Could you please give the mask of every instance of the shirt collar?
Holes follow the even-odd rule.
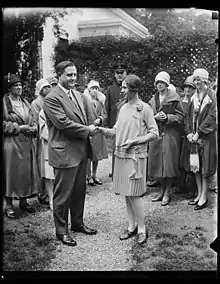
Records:
[[[69,91],[71,91],[65,88],[59,83],[58,82],[58,86],[69,96]]]

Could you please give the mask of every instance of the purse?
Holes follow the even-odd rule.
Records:
[[[190,171],[194,172],[194,173],[198,172],[200,168],[199,165],[199,160],[198,145],[197,143],[193,143],[191,144],[190,155]]]

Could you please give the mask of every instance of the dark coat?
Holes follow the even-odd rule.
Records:
[[[104,136],[104,135],[99,132],[94,135],[95,136],[90,137],[91,144],[92,148],[92,161],[96,161],[108,158],[108,153],[106,140]],[[106,113],[104,105],[100,102],[98,100],[96,107],[93,107],[93,112],[95,119],[99,118],[100,116],[103,118],[103,122],[106,118]]]
[[[17,110],[13,109],[11,102],[7,94],[3,99],[5,105],[7,109],[8,115],[7,120],[3,120],[4,146],[4,154],[5,176],[6,186],[5,195],[8,197],[29,197],[38,193],[39,189],[39,175],[36,158],[36,143],[37,125],[35,120],[34,120],[30,105],[25,99],[21,98],[22,102],[24,103],[27,108],[26,119],[23,118]],[[32,135],[20,133],[20,126],[23,125],[27,125],[27,124],[34,127],[35,131],[35,135]]]
[[[119,101],[123,96],[124,95],[120,94],[121,90],[121,85],[119,85],[116,81],[113,85],[108,88],[106,94],[105,107],[107,114],[107,118],[105,122],[105,126],[106,125],[110,128],[112,128],[115,124],[118,111],[117,104]]]
[[[162,110],[166,113],[168,117],[167,121],[163,122],[157,122],[158,127],[159,131],[159,137],[156,141],[149,142],[148,165],[148,178],[168,178],[177,177],[179,174],[179,167],[180,145],[180,126],[183,122],[183,116],[184,118],[183,110],[179,95],[170,91],[169,91],[164,101],[160,104],[159,97],[159,93],[156,93],[154,97],[148,102],[154,111],[154,115]]]
[[[88,125],[93,124],[94,118],[92,111],[91,104],[87,97],[75,90],[73,90],[76,99],[80,109],[76,108],[73,102],[61,88],[58,86],[52,90],[45,98],[43,107],[47,121],[48,131],[49,131],[48,148],[49,163],[52,167],[59,168],[63,168],[76,167],[85,157],[87,152],[89,159],[91,156],[91,146],[88,135],[90,131]]]
[[[215,92],[211,89],[208,88],[203,96],[209,96],[210,100],[204,107],[198,115],[198,127],[197,131],[199,135],[199,139],[201,139],[203,143],[204,147],[200,154],[200,158],[202,170],[202,173],[206,179],[207,178],[212,175],[216,172],[217,160],[217,139],[216,135],[217,125],[217,106]],[[187,139],[184,142],[180,161],[181,167],[183,167],[186,171],[190,171],[190,167],[189,160],[190,155],[191,143],[190,144]],[[189,108],[186,118],[186,124],[185,128],[186,136],[190,133],[195,133],[197,129],[194,129],[193,120],[194,105],[191,101]]]

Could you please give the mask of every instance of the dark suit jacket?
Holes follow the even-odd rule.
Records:
[[[91,157],[91,147],[88,136],[89,134],[89,129],[88,125],[93,124],[94,118],[91,106],[88,100],[84,94],[82,94],[75,90],[73,91],[78,102],[79,107],[81,111],[77,109],[72,101],[62,89],[58,86],[48,94],[45,99],[43,108],[46,116],[49,134],[48,145],[48,149],[49,163],[52,167],[59,168],[75,167],[80,163],[85,156],[85,152],[89,151],[88,156]]]
[[[114,84],[107,89],[106,95],[105,106],[107,114],[107,118],[105,121],[105,125],[106,125],[111,128],[115,125],[116,120],[118,111],[117,104],[122,97],[124,96],[122,95],[120,95],[121,90],[121,86],[116,82]]]

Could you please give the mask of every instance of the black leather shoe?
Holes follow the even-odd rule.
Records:
[[[30,206],[27,202],[23,203],[20,203],[19,206],[21,209],[30,213],[34,213],[34,208]]]
[[[206,201],[206,202],[201,205],[197,204],[194,209],[194,210],[198,211],[196,210],[200,210],[204,208],[205,208],[208,202],[208,198]]]
[[[197,205],[198,201],[192,200],[188,202],[188,205],[194,205],[192,206]]]
[[[95,184],[102,185],[102,183],[97,177],[93,177],[93,180]]]
[[[121,240],[125,240],[130,238],[136,235],[138,230],[137,226],[132,232],[128,230],[127,230],[121,235],[119,239]]]
[[[147,228],[145,232],[146,233],[139,233],[137,236],[137,243],[141,245],[142,244],[143,244],[147,241],[148,237],[148,233]]]
[[[93,235],[97,234],[97,230],[89,228],[85,225],[82,225],[78,227],[71,227],[71,231],[84,233],[85,234],[89,235]]]
[[[15,217],[15,210],[14,212],[13,208],[10,207],[5,209],[5,213],[8,218],[14,219]]]
[[[58,235],[57,233],[56,238],[57,236],[57,240],[61,241],[64,245],[72,246],[76,246],[77,244],[78,243],[74,240],[68,235]]]
[[[46,198],[48,197],[42,198],[38,195],[37,197],[40,204],[47,204],[48,205],[49,204],[49,200]]]
[[[92,177],[91,177],[87,179],[87,182],[89,186],[95,186],[95,183]]]
[[[109,178],[112,178],[112,173],[110,173],[109,176]]]

